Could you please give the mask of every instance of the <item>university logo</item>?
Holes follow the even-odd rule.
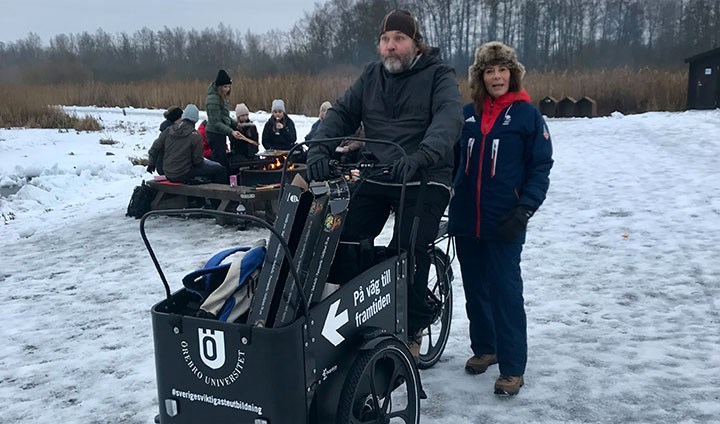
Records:
[[[219,369],[225,364],[225,344],[223,331],[198,328],[198,333],[199,351],[201,359],[205,365],[212,369]]]
[[[212,387],[226,387],[240,380],[245,364],[245,354],[240,350],[235,351],[232,347],[233,343],[231,336],[228,343],[231,352],[226,353],[226,343],[223,330],[198,328],[197,334],[198,338],[198,349],[197,356],[192,346],[193,342],[185,340],[180,340],[180,350],[182,357],[188,369],[195,378]],[[231,371],[226,370],[234,363]],[[230,365],[225,366],[229,359]],[[226,371],[217,371],[224,368]],[[196,359],[199,354],[200,360]]]

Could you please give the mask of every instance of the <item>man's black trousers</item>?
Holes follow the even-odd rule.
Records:
[[[414,216],[418,213],[420,220],[417,230],[415,249],[415,265],[414,282],[408,289],[408,329],[410,337],[433,322],[433,312],[426,300],[427,285],[430,263],[429,246],[437,237],[438,226],[449,201],[449,190],[443,186],[428,184],[424,190],[421,207],[415,207],[421,190],[420,186],[410,186],[406,187],[405,204],[401,221],[401,228],[397,232],[397,216],[392,240],[389,245],[388,253],[393,254],[397,246],[398,238],[402,249],[409,250],[411,230]],[[348,214],[341,238],[343,242],[357,243],[371,241],[380,234],[391,212],[399,210],[401,187],[365,182],[357,188],[350,203]],[[337,251],[330,280],[337,283],[344,283],[363,269],[358,269],[358,252],[351,245],[341,244]]]

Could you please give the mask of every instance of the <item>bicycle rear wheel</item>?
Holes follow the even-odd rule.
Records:
[[[440,248],[436,247],[430,253],[431,265],[428,277],[428,291],[429,301],[433,303],[436,312],[434,321],[429,327],[423,330],[419,356],[418,369],[428,369],[438,362],[443,353],[449,338],[452,315],[452,272],[447,255]]]

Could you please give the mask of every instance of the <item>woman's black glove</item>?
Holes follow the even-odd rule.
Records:
[[[330,169],[328,156],[321,153],[314,153],[308,158],[307,163],[306,173],[308,181],[325,181],[331,179],[333,176]]]
[[[146,171],[149,173],[153,173],[156,169],[155,165],[153,164],[148,164]]]
[[[519,205],[514,208],[504,217],[499,226],[497,232],[500,239],[505,242],[510,242],[514,240],[526,229],[528,221],[535,212],[525,205]]]

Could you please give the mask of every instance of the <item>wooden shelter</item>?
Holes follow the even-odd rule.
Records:
[[[712,109],[720,107],[720,47],[707,51],[685,59],[685,63],[689,63],[689,73],[686,109]]]
[[[576,106],[576,116],[581,117],[586,117],[591,118],[597,116],[597,106],[596,101],[586,96],[577,101]]]
[[[575,99],[571,97],[566,97],[559,101],[557,108],[557,117],[572,117],[576,116],[576,103],[577,103]]]
[[[553,118],[556,117],[557,107],[557,100],[551,96],[547,96],[540,100],[539,105],[539,110],[541,114],[549,118]]]

